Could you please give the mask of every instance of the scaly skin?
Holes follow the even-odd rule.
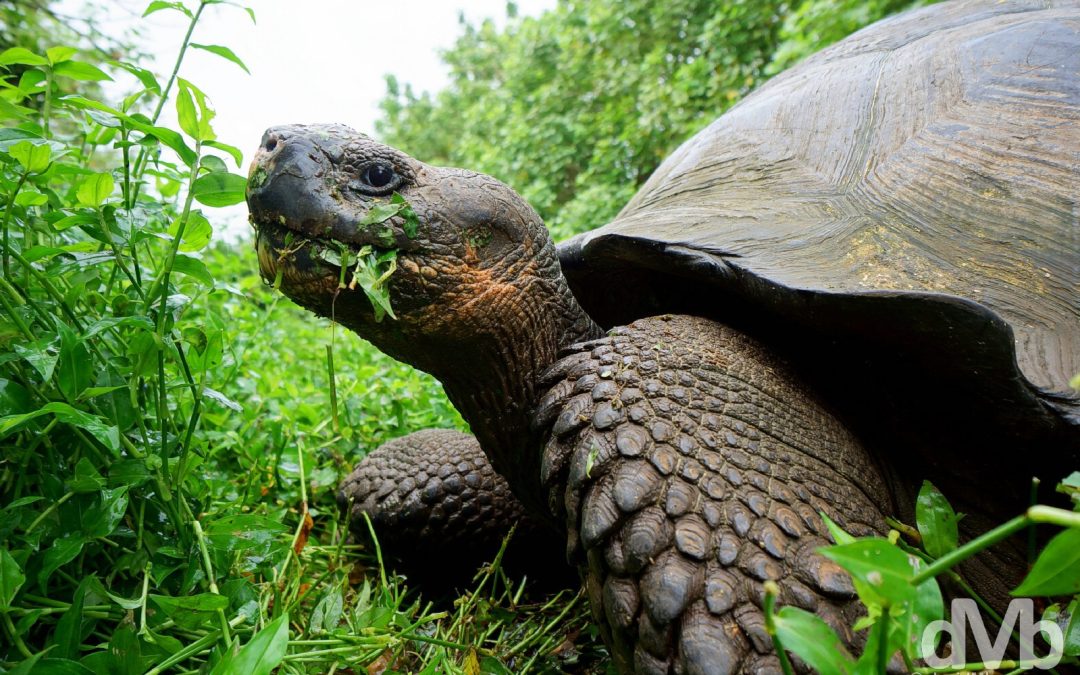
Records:
[[[777,665],[762,624],[762,580],[776,579],[783,601],[817,612],[851,643],[852,589],[846,574],[813,551],[828,542],[816,512],[823,511],[857,535],[883,530],[889,491],[869,454],[764,348],[718,323],[686,317],[643,320],[606,336],[576,303],[561,273],[552,242],[535,212],[509,188],[484,175],[429,166],[341,126],[283,127],[268,131],[253,170],[260,180],[248,190],[249,205],[258,230],[259,264],[267,280],[281,274],[283,292],[311,310],[339,321],[390,354],[435,374],[472,428],[481,447],[530,516],[566,533],[567,549],[586,578],[592,606],[621,672],[754,672]],[[310,247],[327,239],[355,246],[391,242],[398,250],[398,269],[387,282],[397,319],[379,322],[362,292],[347,287],[352,275],[313,255]],[[370,227],[357,225],[374,206],[368,187],[354,188],[374,161],[397,175],[392,187],[414,208],[420,222],[415,234],[407,235],[399,218]],[[378,456],[360,474],[380,472]]]
[[[385,555],[411,579],[438,593],[470,582],[478,566],[494,559],[511,527],[516,529],[502,562],[512,571],[557,583],[573,583],[558,532],[527,516],[523,506],[513,496],[505,479],[494,471],[473,436],[449,429],[426,429],[389,441],[367,455],[342,483],[337,496],[340,508],[350,510],[351,529],[362,536],[367,535],[364,513],[370,518]]]
[[[831,543],[819,513],[825,513],[848,531],[861,536],[881,531],[889,507],[885,482],[865,449],[776,359],[749,338],[708,320],[683,316],[660,316],[613,330],[609,337],[575,347],[545,374],[549,390],[540,403],[537,422],[551,433],[543,452],[543,478],[552,511],[564,515],[572,557],[585,568],[591,606],[622,671],[645,673],[753,672],[778,666],[764,626],[762,581],[775,580],[781,589],[780,601],[819,613],[849,644],[856,641],[849,627],[860,610],[846,572],[814,551]]]

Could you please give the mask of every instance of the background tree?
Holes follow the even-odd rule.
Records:
[[[384,140],[430,162],[469,167],[495,176],[513,186],[536,207],[559,239],[606,223],[673,149],[770,76],[812,52],[885,15],[921,3],[910,0],[810,0],[793,6],[783,0],[673,0],[663,3],[640,0],[612,2],[561,0],[555,9],[535,18],[517,18],[514,4],[508,4],[509,25],[498,31],[492,22],[464,26],[464,35],[442,56],[451,69],[449,87],[435,94],[418,94],[391,76],[382,106],[385,117],[376,127]]]

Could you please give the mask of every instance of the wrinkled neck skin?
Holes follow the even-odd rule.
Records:
[[[517,244],[494,261],[476,262],[467,275],[479,280],[443,294],[438,301],[415,311],[399,312],[399,319],[351,326],[347,316],[337,315],[336,320],[352,328],[386,353],[432,374],[442,383],[450,400],[464,417],[496,470],[507,478],[517,496],[532,512],[544,518],[550,518],[540,487],[540,441],[531,437],[531,413],[541,392],[536,391],[540,377],[565,347],[604,335],[573,297],[559,267],[555,249],[545,230]],[[436,257],[399,257],[400,272],[410,275],[432,268],[438,276],[461,275],[461,259],[441,261]]]
[[[542,391],[536,391],[541,376],[562,350],[576,343],[602,336],[603,332],[584,312],[574,299],[560,274],[558,279],[547,283],[535,283],[521,291],[519,304],[500,323],[483,326],[474,339],[462,346],[459,367],[442,368],[433,364],[432,373],[443,383],[449,398],[467,421],[495,469],[506,477],[519,498],[534,513],[549,517],[539,484],[541,448],[531,432],[532,411]]]

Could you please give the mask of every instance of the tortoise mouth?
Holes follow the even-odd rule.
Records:
[[[268,283],[301,305],[325,315],[328,307],[344,305],[354,319],[369,318],[378,323],[386,316],[396,318],[391,303],[388,282],[397,268],[398,250],[302,234],[284,225],[270,222],[253,222],[256,232],[255,244],[261,277]]]
[[[279,223],[251,221],[256,233],[255,245],[261,274],[265,281],[278,285],[297,283],[309,284],[313,281],[328,278],[348,286],[354,279],[354,263],[366,254],[379,255],[396,252],[397,248],[387,248],[370,244],[343,241],[327,237],[308,235]]]

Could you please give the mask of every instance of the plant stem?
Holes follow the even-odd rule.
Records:
[[[207,0],[201,0],[191,19],[166,86],[162,89],[158,103],[151,118],[151,124],[156,124],[162,112],[177,77],[196,25],[207,3]],[[141,186],[141,178],[145,170],[147,161],[147,152],[146,148],[141,148],[136,159],[133,173],[135,181],[129,203],[134,204]],[[198,157],[199,151],[195,150],[197,156],[191,171],[196,172],[199,164]]]
[[[338,399],[337,394],[333,348],[332,344],[326,344],[326,354],[330,392],[330,400],[333,425],[333,429],[335,433],[339,433],[340,427],[338,413]]]
[[[1037,505],[1029,508],[1026,515],[1035,523],[1048,523],[1070,528],[1080,528],[1080,513],[1043,505]]]
[[[1040,505],[1036,505],[1029,508],[1024,515],[1018,516],[972,540],[966,544],[942,556],[913,577],[910,583],[917,585],[939,574],[978,552],[997,543],[1034,523],[1046,523],[1058,525],[1062,527],[1080,528],[1080,514],[1062,509]]]
[[[51,65],[45,68],[46,80],[45,93],[42,110],[42,128],[44,138],[48,139],[51,137],[50,124],[52,91],[54,80],[54,73]]]
[[[10,195],[5,210],[3,221],[3,244],[2,267],[3,273],[6,278],[10,278],[9,261],[9,225],[14,202],[29,174],[29,171],[24,171],[20,176],[15,189]]]
[[[178,651],[148,671],[145,675],[158,675],[184,660],[209,648],[221,637],[221,630],[215,630],[196,641]],[[234,627],[245,621],[245,615],[239,615],[227,623],[230,627]]]
[[[23,657],[28,659],[34,657],[18,633],[7,612],[3,610],[0,614],[3,618],[3,623],[12,640],[13,643]]]
[[[993,529],[942,556],[926,567],[912,578],[911,584],[915,586],[947,570],[978,552],[995,544],[1019,531],[1033,521],[1026,515],[1022,515],[1014,518],[1004,524]]]
[[[208,585],[212,593],[216,595],[221,595],[216,582],[213,567],[210,558],[203,531],[200,523],[197,519],[192,521],[193,529],[201,552],[202,560],[207,577]],[[218,609],[219,618],[221,623],[221,630],[224,643],[227,651],[231,646],[231,640],[228,620],[223,609]]]
[[[775,601],[780,589],[774,581],[767,581],[764,585],[765,594],[764,613],[766,632],[771,638],[784,675],[793,675],[793,669],[785,649],[777,633],[775,622]],[[885,621],[879,621],[883,626]]]
[[[24,532],[24,536],[30,534],[39,524],[45,518],[74,495],[74,492],[68,492],[61,497],[47,508],[28,526]]]

